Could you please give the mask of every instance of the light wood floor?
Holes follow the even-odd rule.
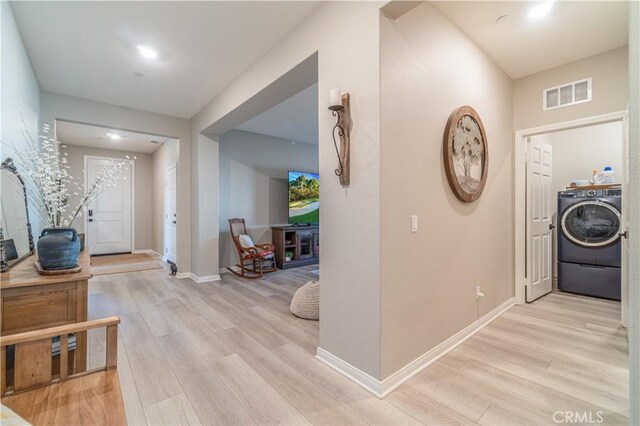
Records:
[[[287,311],[291,295],[302,283],[318,277],[310,273],[314,266],[271,274],[265,280],[243,281],[226,273],[220,282],[201,284],[169,277],[166,269],[95,277],[90,281],[89,312],[91,318],[120,315],[118,366],[128,424],[440,424],[552,424],[555,411],[589,413],[596,421],[599,410],[606,424],[628,424],[628,401],[627,346],[625,332],[618,327],[619,303],[553,293],[532,304],[514,307],[466,342],[404,384],[382,401],[314,359],[318,338],[318,323],[295,318]],[[90,339],[90,364],[104,363],[102,334],[91,334]]]

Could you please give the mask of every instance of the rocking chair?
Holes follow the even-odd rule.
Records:
[[[277,271],[274,253],[275,248],[271,243],[263,244],[255,244],[251,239],[247,233],[244,219],[240,218],[229,218],[230,232],[241,263],[235,265],[240,268],[240,272],[227,266],[228,270],[239,277],[251,279],[262,278],[265,273]]]

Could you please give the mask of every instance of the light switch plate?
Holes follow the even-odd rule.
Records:
[[[412,215],[411,218],[411,232],[414,233],[418,232],[418,215]]]

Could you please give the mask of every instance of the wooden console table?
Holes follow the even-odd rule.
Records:
[[[294,226],[289,225],[283,226],[271,226],[273,243],[275,247],[276,264],[279,269],[286,269],[319,263],[319,225]],[[293,252],[293,258],[287,262],[285,259],[285,252]]]
[[[89,251],[82,251],[78,262],[83,269],[79,272],[70,274],[45,276],[38,274],[35,264],[36,256],[32,255],[21,262],[7,272],[0,274],[0,289],[1,295],[0,310],[0,334],[4,336],[34,330],[86,321],[87,317],[88,293],[88,280],[92,278]],[[87,363],[87,331],[76,333],[76,348],[74,356],[75,372],[86,371]]]

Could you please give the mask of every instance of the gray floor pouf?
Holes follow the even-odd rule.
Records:
[[[319,281],[309,281],[295,292],[291,302],[290,309],[294,315],[300,318],[312,320],[319,320]]]

